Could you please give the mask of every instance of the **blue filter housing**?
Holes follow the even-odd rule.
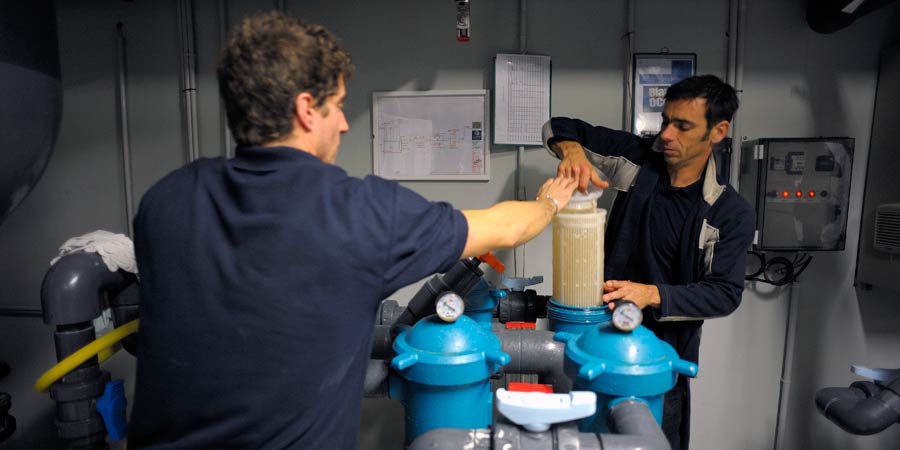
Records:
[[[611,315],[607,306],[594,306],[590,307],[566,305],[551,299],[548,304],[547,313],[549,329],[558,332],[564,332],[572,334],[579,334],[590,328],[602,323],[607,323],[610,319]]]
[[[492,423],[492,396],[490,386],[490,377],[510,361],[510,356],[501,350],[501,342],[490,330],[463,314],[454,322],[444,322],[434,314],[421,320],[412,327],[404,327],[395,340],[393,346],[397,356],[392,359],[391,366],[395,370],[390,379],[390,397],[403,403],[406,414],[406,444],[410,443],[423,433],[438,428],[486,428]]]
[[[493,313],[502,298],[507,296],[506,291],[499,289],[492,288],[489,283],[482,278],[464,300],[465,304],[465,310],[464,314],[488,329],[492,328]]]
[[[646,327],[640,326],[630,332],[619,331],[608,321],[597,326],[593,326],[580,334],[558,332],[553,339],[566,343],[565,350],[564,371],[573,381],[573,390],[590,390],[597,394],[597,414],[579,421],[579,429],[583,432],[607,432],[606,419],[612,406],[624,400],[633,399],[646,403],[659,424],[662,420],[663,395],[675,385],[678,374],[695,377],[699,368],[696,364],[680,359],[671,345],[659,339]]]

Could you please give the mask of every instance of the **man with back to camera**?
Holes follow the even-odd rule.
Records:
[[[245,19],[235,28],[221,57],[218,78],[230,128],[238,144],[235,159],[201,159],[170,173],[145,193],[135,223],[135,249],[141,276],[141,319],[135,397],[128,443],[129,449],[354,449],[365,373],[370,354],[375,314],[380,301],[401,287],[451,267],[460,259],[522,244],[537,235],[568,202],[577,182],[560,176],[543,184],[535,201],[499,203],[487,209],[459,211],[442,202],[430,202],[395,182],[372,176],[357,180],[333,164],[347,123],[342,108],[346,81],[352,73],[350,58],[326,29],[272,12]]]
[[[690,77],[670,87],[666,92],[661,132],[654,138],[642,138],[629,133],[592,125],[580,120],[561,117],[553,118],[544,125],[544,142],[553,155],[561,159],[557,175],[578,177],[580,190],[585,190],[589,183],[603,186],[595,167],[606,174],[610,186],[619,191],[612,207],[607,225],[605,249],[604,303],[620,299],[631,300],[644,310],[644,324],[660,338],[673,346],[682,359],[698,363],[700,334],[703,319],[727,316],[740,304],[745,272],[745,252],[749,249],[755,229],[755,213],[733,188],[717,176],[712,147],[726,136],[738,102],[735,90],[714,75]],[[690,395],[688,377],[679,377],[676,386],[665,395],[662,428],[674,450],[687,450],[689,441]]]

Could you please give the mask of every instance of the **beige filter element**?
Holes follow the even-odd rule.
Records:
[[[604,257],[604,236],[606,217],[606,209],[597,209],[594,201],[571,203],[556,216],[553,221],[553,297],[556,302],[571,306],[602,306],[603,265]]]

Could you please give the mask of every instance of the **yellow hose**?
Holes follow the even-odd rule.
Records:
[[[119,349],[114,349],[110,350],[110,348],[126,337],[136,332],[138,328],[139,319],[135,319],[113,330],[81,348],[65,358],[47,371],[36,381],[34,387],[39,392],[44,392],[54,383],[83,363],[95,355],[99,355],[101,362],[114,354]]]

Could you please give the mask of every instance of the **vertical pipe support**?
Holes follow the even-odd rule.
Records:
[[[522,201],[526,200],[526,191],[523,166],[525,158],[525,146],[519,146],[517,150],[516,167],[516,199]],[[526,7],[526,0],[519,0],[519,46],[518,50],[521,55],[527,53],[527,30]],[[525,277],[525,245],[514,248],[514,277]]]
[[[227,160],[234,156],[234,143],[229,129],[225,107],[220,97],[219,109],[220,119],[220,126],[222,137],[222,142],[224,145],[224,155]],[[218,0],[219,22],[219,37],[220,47],[224,47],[227,43],[228,17],[227,0]]]
[[[180,48],[182,115],[182,129],[185,146],[187,162],[191,162],[199,158],[199,145],[197,129],[196,90],[196,55],[194,21],[194,6],[192,0],[178,0],[177,5]]]
[[[791,380],[791,375],[793,371],[793,366],[799,299],[799,282],[791,282],[788,300],[788,315],[786,321],[786,326],[784,350],[780,384],[780,388],[773,448],[777,450],[784,448],[784,438],[787,419],[787,411],[789,403]]]
[[[729,0],[728,59],[726,81],[735,88],[740,103],[742,99],[744,44],[746,17],[746,4],[744,0]],[[742,144],[745,140],[741,132],[741,109],[739,108],[732,120],[731,126],[732,148],[731,166],[729,170],[731,183],[736,189],[739,185],[740,167]]]
[[[632,104],[633,100],[632,95],[633,87],[632,83],[633,75],[633,66],[632,62],[633,48],[634,24],[634,16],[635,0],[628,0],[626,3],[626,15],[625,19],[626,29],[622,39],[624,40],[625,60],[623,102],[623,115],[622,119],[623,125],[622,129],[629,132],[633,132],[631,117],[633,113],[632,108]]]
[[[116,80],[119,112],[119,135],[123,166],[125,207],[128,236],[133,239],[133,219],[134,215],[133,182],[128,114],[126,82],[127,82],[125,36],[122,22],[118,22],[116,26],[117,30],[116,50],[117,54],[117,76]]]

